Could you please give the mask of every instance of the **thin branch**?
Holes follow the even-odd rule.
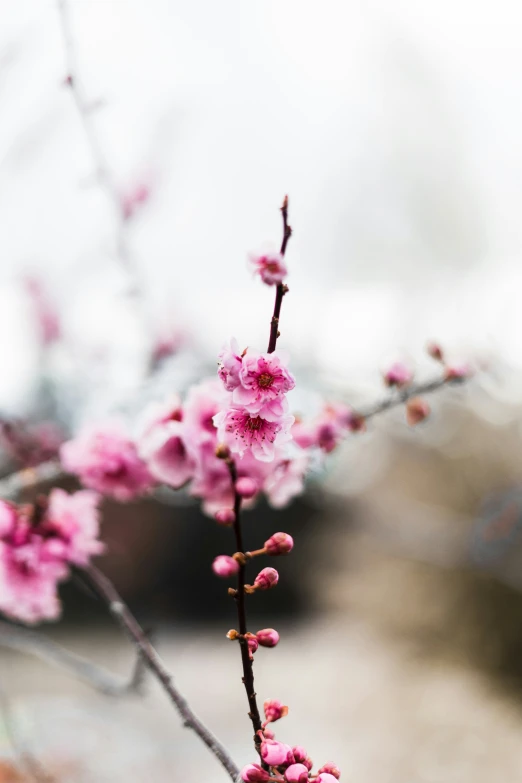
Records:
[[[144,666],[141,656],[138,656],[131,677],[125,679],[117,677],[106,670],[95,665],[83,657],[72,652],[40,633],[24,627],[12,625],[0,620],[0,646],[35,656],[56,667],[78,678],[105,695],[118,697],[139,692],[143,678]]]
[[[239,774],[239,770],[224,747],[195,714],[189,706],[187,702],[175,686],[171,675],[139,624],[119,595],[111,581],[98,569],[94,565],[89,565],[80,571],[135,646],[144,663],[160,683],[181,716],[184,726],[191,729],[196,733],[225,769],[232,780],[236,781]]]
[[[62,478],[66,475],[58,460],[50,460],[34,467],[22,469],[6,476],[0,480],[0,498],[7,499],[14,499],[19,496],[22,491],[36,487],[41,483],[50,482],[55,482]]]
[[[246,567],[244,563],[239,562],[239,569],[237,577],[237,587],[234,597],[236,603],[240,638],[239,637],[243,674],[243,681],[249,705],[249,716],[252,722],[254,733],[254,742],[258,751],[260,746],[260,738],[257,732],[262,731],[262,724],[256,697],[253,667],[247,640],[244,636],[248,633],[245,600],[245,577]],[[237,469],[233,460],[229,458],[227,462],[234,491],[234,510],[235,518],[233,526],[236,544],[236,551],[245,553],[241,524],[241,508],[242,498],[235,489],[237,478]]]
[[[280,336],[279,327],[280,315],[283,298],[288,291],[288,286],[283,283],[279,283],[276,288],[276,294],[273,315],[271,321],[269,342],[267,352],[271,353],[275,351],[278,337]],[[283,220],[283,238],[280,251],[281,255],[285,255],[287,245],[292,233],[291,227],[288,223],[288,196],[285,196],[281,209]]]
[[[419,396],[434,392],[439,390],[446,386],[454,386],[463,384],[466,378],[447,378],[443,376],[424,383],[412,385],[387,398],[371,404],[365,407],[357,408],[356,412],[362,419],[367,420],[398,406],[402,405],[410,399]]]
[[[138,290],[137,271],[133,262],[127,238],[128,228],[128,221],[123,208],[120,191],[97,135],[95,124],[92,119],[93,111],[93,104],[86,97],[83,89],[79,72],[75,43],[70,20],[70,10],[68,0],[57,0],[57,4],[61,27],[65,53],[67,77],[65,81],[71,92],[93,161],[96,179],[99,185],[113,205],[117,223],[116,256],[131,280],[132,286],[132,293],[136,294]]]

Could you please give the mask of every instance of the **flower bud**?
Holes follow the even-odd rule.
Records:
[[[223,508],[215,512],[215,518],[218,523],[224,525],[230,525],[234,523],[235,519],[235,514],[233,510],[229,508]]]
[[[257,493],[258,489],[258,484],[252,479],[248,477],[241,477],[236,481],[235,486],[236,492],[242,497],[246,499],[250,499]]]
[[[308,775],[309,771],[305,765],[301,763],[297,763],[292,765],[287,768],[284,774],[284,779],[289,783],[306,783],[308,780]]]
[[[275,647],[278,643],[280,638],[278,632],[274,629],[269,628],[267,629],[263,629],[257,632],[256,635],[257,640],[261,646],[266,647]]]
[[[414,426],[425,420],[430,413],[430,406],[426,401],[419,397],[409,398],[406,404],[406,416],[407,422],[410,426]]]
[[[430,357],[437,361],[442,362],[444,359],[442,348],[438,344],[434,342],[430,342],[426,347],[427,352]]]
[[[230,451],[229,447],[225,444],[221,443],[216,448],[215,454],[217,458],[222,459],[228,459],[230,456]]]
[[[283,743],[273,740],[268,740],[266,739],[261,742],[260,753],[263,761],[270,766],[276,766],[293,764],[294,760],[291,747]]]
[[[275,733],[269,729],[265,727],[263,730],[264,737],[267,739],[274,739],[275,737]]]
[[[269,773],[264,770],[257,764],[247,764],[241,771],[241,780],[247,783],[265,783],[270,779]]]
[[[341,775],[339,768],[332,762],[328,762],[322,766],[318,771],[319,776],[322,773],[326,773],[333,776],[334,778],[339,779]]]
[[[233,629],[232,629],[227,632],[226,637],[231,640],[236,640],[239,638],[239,634],[237,630]]]
[[[413,374],[409,368],[402,362],[396,362],[385,372],[383,377],[386,385],[390,387],[395,386],[399,388],[404,388],[411,384],[413,378]]]
[[[329,773],[325,772],[319,774],[315,780],[315,783],[337,783],[337,778],[333,775]]]
[[[254,582],[254,587],[260,590],[267,590],[277,585],[279,578],[278,571],[272,568],[268,567],[261,570],[257,576]]]
[[[446,380],[463,380],[468,377],[471,373],[470,367],[464,363],[459,365],[447,365],[445,369],[444,376]]]
[[[305,749],[301,746],[296,746],[292,748],[292,749],[296,763],[304,763],[307,757],[307,753]]]
[[[251,654],[252,654],[258,650],[259,644],[258,640],[254,634],[248,633],[244,636],[246,636],[249,650]]]
[[[360,414],[352,410],[346,422],[346,426],[349,431],[354,432],[364,432],[366,429],[366,421],[364,417]]]
[[[239,568],[239,564],[232,557],[225,555],[220,555],[213,560],[212,569],[217,576],[224,578],[230,578],[238,572]]]
[[[288,714],[288,707],[284,705],[279,701],[274,699],[269,699],[264,702],[264,711],[267,722],[272,722],[280,719]]]
[[[283,532],[279,532],[272,535],[264,544],[267,554],[274,556],[279,555],[288,554],[293,549],[294,543],[293,538],[288,534]]]

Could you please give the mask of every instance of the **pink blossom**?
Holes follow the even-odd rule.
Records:
[[[226,344],[218,355],[218,374],[224,386],[227,391],[233,391],[240,383],[240,373],[242,365],[242,358],[239,352],[238,344],[235,338],[231,338],[227,346]]]
[[[259,646],[259,642],[255,635],[251,634],[252,635],[248,635],[247,642],[249,650],[251,656],[257,651]]]
[[[60,452],[62,464],[66,471],[77,474],[85,486],[115,498],[120,501],[127,501],[146,493],[153,485],[152,477],[143,461],[139,458],[135,444],[127,435],[122,425],[118,422],[110,422],[104,425],[86,427],[73,439],[62,445]]]
[[[265,727],[263,730],[263,734],[266,739],[274,739],[275,737],[275,733],[267,728]]]
[[[256,632],[256,637],[260,645],[264,647],[275,647],[278,643],[280,639],[279,633],[275,629],[267,628]]]
[[[279,532],[274,534],[265,542],[264,547],[266,550],[267,554],[274,556],[288,554],[293,549],[294,543],[293,538],[288,534],[283,532]]]
[[[284,359],[281,354],[274,352],[270,354],[262,354],[248,353],[244,356],[239,374],[240,384],[234,388],[232,396],[233,404],[246,408],[251,414],[258,414],[271,421],[277,421],[286,413],[287,405],[284,395],[295,387],[295,380],[286,368]]]
[[[269,699],[264,702],[264,711],[267,722],[273,722],[278,720],[284,717],[288,714],[288,707],[282,704],[279,700],[273,699]]]
[[[338,778],[332,774],[325,772],[321,772],[315,780],[315,783],[337,783]]]
[[[205,380],[190,388],[183,407],[184,415],[184,421],[186,425],[190,442],[195,445],[205,443],[212,443],[214,451],[217,445],[217,431],[213,420],[216,414],[226,406],[230,397],[227,393],[218,379],[213,377]]]
[[[258,490],[258,484],[250,477],[245,476],[238,479],[235,484],[235,488],[237,493],[242,497],[248,499],[254,497]]]
[[[234,523],[235,519],[235,514],[233,509],[227,508],[223,508],[217,510],[214,516],[216,520],[219,524],[226,525],[230,525]]]
[[[292,499],[303,491],[304,485],[304,478],[310,462],[310,457],[306,454],[299,454],[291,458],[274,460],[274,466],[272,471],[266,478],[263,488],[267,496],[271,506],[275,508],[281,508],[287,505]]]
[[[414,426],[420,423],[426,419],[430,413],[430,406],[426,401],[419,397],[409,398],[406,404],[406,416],[407,422],[410,426]]]
[[[98,506],[100,499],[96,493],[89,490],[80,491],[70,494],[61,489],[53,489],[49,495],[48,504],[43,523],[46,535],[52,534],[58,538],[63,545],[61,552],[61,558],[77,565],[86,565],[89,561],[91,556],[99,554],[104,551],[104,545],[98,540],[99,532],[99,523]],[[52,540],[47,538],[45,543],[50,544]]]
[[[241,779],[247,783],[266,783],[270,778],[269,774],[257,764],[247,764],[241,771]]]
[[[444,354],[442,349],[439,344],[434,342],[430,342],[426,347],[427,352],[430,357],[440,362],[444,361]]]
[[[463,380],[467,378],[471,375],[471,367],[467,364],[463,363],[461,364],[457,364],[447,365],[445,369],[444,375],[447,380]]]
[[[332,775],[335,779],[339,779],[341,775],[339,768],[332,762],[327,762],[318,770],[318,774],[326,773],[327,774]]]
[[[308,757],[307,751],[301,746],[296,746],[292,748],[292,749],[296,763],[305,763],[305,761]]]
[[[254,273],[259,275],[262,281],[268,285],[280,284],[285,278],[287,274],[287,268],[283,257],[280,252],[272,251],[257,255],[251,254],[250,258],[250,262],[254,269]]]
[[[179,398],[175,396],[162,405],[152,404],[146,412],[144,432],[139,442],[139,454],[146,463],[150,473],[156,480],[178,489],[193,476],[195,468],[195,460],[188,448],[186,425],[182,422],[183,414]]]
[[[389,367],[385,372],[383,376],[385,384],[388,386],[395,386],[399,388],[403,388],[409,386],[413,379],[413,372],[402,362],[396,362]]]
[[[303,763],[297,763],[293,764],[286,769],[284,775],[285,780],[289,783],[306,783],[308,780],[308,769]]]
[[[294,421],[293,416],[284,416],[277,421],[269,421],[257,415],[253,415],[243,408],[231,407],[217,414],[214,418],[214,422],[218,429],[218,438],[229,446],[232,452],[237,453],[241,456],[250,451],[257,460],[270,462],[274,459],[276,446],[280,445],[292,438],[289,431]]]
[[[220,555],[213,560],[212,569],[217,576],[224,578],[230,578],[238,572],[239,568],[238,562],[231,557],[226,555]]]
[[[254,582],[254,586],[259,590],[268,590],[277,585],[279,579],[279,575],[276,569],[268,567],[261,570],[257,576]]]
[[[273,740],[268,740],[266,739],[261,743],[260,752],[263,761],[270,766],[278,766],[293,763],[293,757],[291,747],[283,743]]]

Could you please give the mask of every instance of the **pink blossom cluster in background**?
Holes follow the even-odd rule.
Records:
[[[241,772],[241,779],[247,783],[266,783],[270,781],[281,783],[307,783],[312,780],[316,783],[337,783],[341,775],[339,768],[333,762],[328,762],[320,767],[317,772],[313,773],[313,763],[306,750],[301,746],[292,746],[275,740],[275,733],[267,726],[288,714],[288,708],[279,701],[271,698],[264,703],[265,720],[262,730],[259,734],[260,744],[260,756],[266,768],[256,763],[246,765]]]
[[[28,623],[56,619],[61,611],[57,592],[58,583],[69,577],[69,565],[86,566],[93,555],[101,554],[105,546],[99,541],[98,495],[90,490],[82,490],[70,495],[60,489],[53,489],[47,498],[40,498],[36,505],[16,505],[0,500],[0,611],[13,618]]]

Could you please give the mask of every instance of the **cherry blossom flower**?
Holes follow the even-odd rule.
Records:
[[[271,506],[275,508],[282,508],[288,504],[292,499],[303,491],[304,485],[304,478],[310,464],[310,458],[308,454],[303,453],[286,459],[275,460],[274,468],[265,481],[263,488],[267,496]]]
[[[400,388],[404,388],[410,385],[413,379],[413,374],[409,367],[402,362],[395,362],[384,373],[383,378],[386,385],[391,387],[394,386]]]
[[[214,417],[214,422],[218,429],[218,438],[229,446],[232,452],[237,453],[241,456],[250,451],[257,460],[270,462],[274,459],[276,446],[291,440],[290,428],[295,420],[293,416],[287,415],[276,421],[269,421],[257,415],[250,414],[245,408],[231,407],[219,413]]]
[[[237,573],[239,569],[239,563],[231,557],[226,555],[220,555],[213,560],[212,569],[217,576],[224,578],[229,578]]]
[[[287,369],[282,355],[275,352],[269,354],[263,354],[247,353],[243,358],[239,374],[240,384],[234,388],[232,396],[233,404],[246,408],[250,413],[259,414],[264,418],[273,421],[277,421],[286,413],[287,405],[285,394],[295,387],[295,380]]]
[[[143,434],[138,444],[140,457],[147,463],[148,470],[155,479],[175,488],[181,487],[193,476],[195,468],[195,459],[189,451],[187,440],[186,425],[182,422],[183,414],[179,398],[175,396],[161,406],[153,404],[146,413],[146,423]]]
[[[78,565],[86,565],[92,556],[102,553],[104,549],[103,543],[98,540],[99,532],[99,523],[98,506],[100,499],[98,494],[89,490],[83,490],[70,494],[61,489],[56,488],[49,493],[48,505],[43,523],[44,533],[47,537],[51,534],[57,537],[62,544],[61,557],[68,562]],[[47,543],[51,545],[52,539],[46,538]]]
[[[269,699],[264,702],[264,711],[267,722],[273,722],[278,720],[284,717],[288,714],[288,707],[278,700],[274,699]]]
[[[241,771],[241,779],[247,783],[266,783],[270,778],[270,774],[257,764],[247,764]]]
[[[280,252],[272,251],[264,253],[250,255],[250,262],[253,267],[255,274],[258,274],[263,282],[268,285],[274,285],[283,282],[287,274],[287,268],[283,257]]]
[[[116,421],[106,422],[106,424],[86,427],[73,439],[62,445],[60,452],[62,464],[66,471],[77,474],[84,485],[101,493],[115,498],[120,501],[129,501],[147,492],[153,485],[153,480],[144,462],[140,459],[135,444],[128,436],[122,424]]]
[[[287,783],[306,783],[308,780],[308,769],[304,764],[300,763],[296,763],[291,765],[286,769],[284,774],[284,778]]]
[[[293,763],[293,756],[291,747],[283,743],[273,740],[268,740],[266,739],[261,743],[260,754],[264,762],[270,766],[278,766]]]
[[[293,539],[289,534],[282,532],[277,532],[270,537],[264,544],[267,554],[274,556],[286,554],[293,550],[294,543]]]
[[[238,344],[235,338],[231,338],[228,344],[224,346],[218,356],[218,374],[224,386],[227,391],[233,391],[240,383],[240,373],[242,365],[242,358],[239,352]]]

